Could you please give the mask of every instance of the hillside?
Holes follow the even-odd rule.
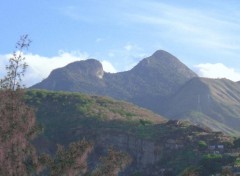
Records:
[[[155,134],[144,134],[142,130],[145,130],[145,126],[148,129],[148,125],[161,124],[166,121],[164,117],[153,113],[151,111],[138,107],[126,102],[118,101],[109,98],[97,96],[90,96],[79,93],[53,92],[34,90],[27,92],[26,99],[28,104],[36,109],[38,120],[43,126],[45,129],[45,134],[54,141],[56,136],[67,135],[67,140],[72,141],[76,140],[74,135],[65,133],[77,133],[79,130],[83,132],[88,136],[97,133],[105,132],[112,129],[117,132],[118,130],[139,136],[143,135],[147,138]],[[132,126],[133,128],[128,128]],[[64,134],[62,134],[63,130]]]
[[[177,93],[163,103],[161,113],[171,118],[176,119],[188,119],[193,122],[207,126],[212,129],[234,135],[240,135],[240,130],[239,126],[240,122],[240,86],[239,84],[226,79],[218,79],[198,78],[194,78],[183,86]]]
[[[166,121],[164,118],[149,111],[125,102],[116,101],[106,97],[90,96],[78,93],[51,92],[45,91],[33,90],[27,92],[26,100],[29,105],[35,108],[38,122],[42,124],[44,131],[34,142],[39,152],[46,151],[52,153],[55,149],[57,143],[67,145],[73,141],[84,139],[94,142],[94,150],[89,159],[89,167],[95,166],[100,156],[104,155],[109,147],[113,147],[119,150],[129,153],[133,160],[132,163],[122,175],[127,175],[131,176],[138,175],[149,175],[153,176],[170,175],[177,175],[182,172],[187,168],[192,167],[201,168],[201,173],[214,173],[221,170],[221,166],[232,162],[235,157],[224,156],[218,161],[222,164],[212,167],[216,170],[210,170],[204,165],[206,154],[214,152],[208,149],[208,145],[224,145],[226,152],[229,150],[227,147],[232,145],[232,138],[225,136],[220,133],[215,133],[183,121]]]

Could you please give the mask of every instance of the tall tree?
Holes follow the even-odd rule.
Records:
[[[33,110],[25,104],[23,99],[24,91],[22,81],[22,77],[26,70],[27,65],[23,56],[23,50],[27,48],[31,42],[26,34],[19,39],[16,45],[16,51],[14,51],[12,56],[9,60],[9,65],[6,66],[7,74],[0,82],[0,175],[6,175],[10,176],[19,175],[30,175],[34,168],[29,166],[33,166],[37,163],[36,151],[29,141],[35,136],[37,129],[35,122],[35,115]]]
[[[25,35],[21,36],[19,41],[16,43],[15,50],[9,60],[9,65],[6,66],[7,75],[2,79],[1,78],[0,87],[1,88],[5,90],[12,90],[12,91],[23,88],[24,86],[22,83],[22,78],[24,75],[26,71],[27,65],[25,61],[25,58],[23,54],[23,51],[29,47],[31,42],[31,41],[28,36],[29,35]]]

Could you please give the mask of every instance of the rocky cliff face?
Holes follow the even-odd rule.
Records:
[[[94,59],[89,59],[85,61],[80,61],[69,64],[65,67],[66,70],[72,74],[79,78],[86,78],[84,79],[97,78],[102,79],[104,75],[104,73],[102,65],[100,62]]]
[[[96,144],[98,147],[107,148],[111,147],[113,145],[118,148],[129,153],[135,158],[134,163],[140,167],[138,168],[144,168],[148,166],[149,164],[153,164],[157,161],[159,160],[160,154],[162,146],[157,145],[154,141],[141,139],[134,136],[129,135],[120,133],[121,134],[115,134],[117,133],[112,134],[107,134],[99,136],[96,140],[97,142]]]
[[[133,175],[133,174],[138,172],[145,175],[153,175],[160,176],[161,171],[161,166],[158,167],[158,169],[148,169],[152,167],[150,166],[155,166],[158,162],[164,151],[163,148],[163,144],[161,143],[157,143],[151,140],[142,139],[137,137],[121,133],[117,134],[116,133],[112,134],[108,134],[102,135],[96,138],[96,148],[95,152],[103,151],[107,149],[105,148],[113,147],[117,149],[125,152],[130,154],[133,160],[133,162],[129,168],[125,171],[123,175]]]

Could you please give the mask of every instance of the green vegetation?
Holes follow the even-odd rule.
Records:
[[[222,169],[222,165],[223,166],[233,162],[234,161],[234,157],[226,155],[218,154],[206,154],[208,155],[203,155],[202,159],[200,163],[202,169],[201,170],[201,174],[204,175],[208,175],[216,173],[221,173]]]
[[[234,164],[236,167],[240,167],[240,158],[239,157],[237,158],[236,159],[235,161]]]
[[[135,147],[128,151],[130,155],[134,157],[136,155],[135,150],[138,151],[140,146],[145,143],[154,143],[161,148],[158,162],[155,163],[158,169],[165,168],[169,168],[175,171],[166,171],[175,175],[182,173],[186,168],[190,167],[187,171],[192,171],[191,168],[197,168],[197,173],[212,174],[221,171],[221,167],[235,161],[222,154],[213,154],[208,149],[209,143],[218,141],[225,144],[232,142],[227,141],[221,141],[222,134],[218,134],[207,131],[199,127],[191,125],[188,121],[171,121],[167,122],[160,117],[148,111],[128,103],[116,101],[105,97],[91,96],[79,93],[55,92],[39,90],[30,90],[26,92],[25,101],[35,109],[38,120],[44,128],[44,132],[42,138],[46,146],[42,146],[47,150],[54,144],[59,143],[65,146],[70,143],[84,138],[94,142],[97,148],[102,145],[102,139],[104,139],[104,145],[109,146],[121,146],[120,149],[126,149],[130,143],[140,142]],[[144,175],[144,171],[134,170],[132,174],[136,173]],[[138,153],[141,155],[141,149]],[[153,166],[148,166],[152,169]],[[225,145],[230,147],[232,145]],[[143,150],[149,150],[147,148]],[[136,166],[130,166],[134,168]]]
[[[66,131],[70,129],[84,129],[92,134],[96,132],[99,133],[103,133],[108,130],[123,131],[127,132],[129,134],[136,134],[136,135],[149,137],[154,135],[154,129],[150,128],[156,124],[160,124],[165,121],[160,117],[146,110],[141,109],[134,106],[130,104],[123,102],[119,102],[108,98],[102,97],[90,96],[79,93],[53,92],[46,91],[40,90],[32,90],[26,92],[25,101],[30,105],[37,110],[36,112],[39,122],[44,126],[45,130],[45,134],[51,138],[56,135],[60,132]]]
[[[198,142],[198,145],[200,150],[204,150],[207,149],[208,146],[206,142],[201,140]]]

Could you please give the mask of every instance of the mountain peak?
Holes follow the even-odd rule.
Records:
[[[164,50],[158,50],[154,52],[152,56],[158,57],[169,56],[169,55],[172,56],[171,54]]]
[[[147,58],[150,61],[155,61],[155,63],[158,62],[161,64],[174,63],[181,63],[178,58],[177,58],[171,54],[166,51],[162,50],[158,50],[152,54],[153,55]]]
[[[78,73],[82,75],[86,75],[96,77],[102,79],[104,74],[103,68],[101,63],[97,60],[93,59],[88,59],[86,60],[78,61],[71,63],[66,66],[66,69],[70,70],[71,72]]]
[[[163,50],[158,50],[151,55],[151,56],[144,59],[134,68],[132,69],[141,71],[146,69],[150,71],[156,70],[159,74],[160,75],[170,75],[169,80],[174,74],[177,78],[178,77],[181,75],[185,78],[189,79],[195,77],[197,77],[197,75],[185,65],[177,58],[171,54]]]

